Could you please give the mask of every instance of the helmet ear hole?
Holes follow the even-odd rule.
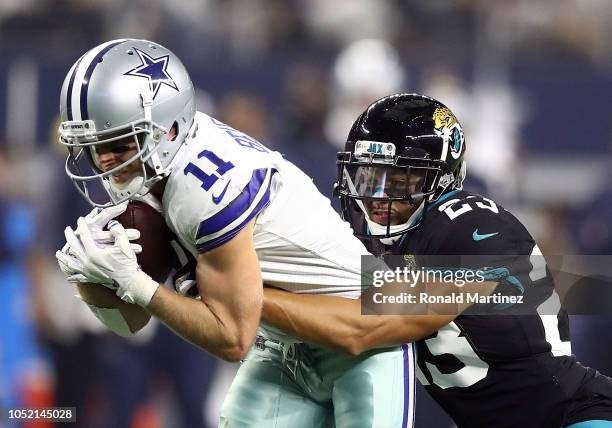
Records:
[[[168,140],[170,141],[175,141],[179,133],[179,125],[177,121],[175,121],[169,131],[168,136]]]

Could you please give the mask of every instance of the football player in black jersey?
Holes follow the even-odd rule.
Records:
[[[577,362],[570,349],[567,314],[561,309],[551,275],[532,236],[515,217],[489,198],[463,191],[465,142],[462,128],[454,114],[443,104],[431,98],[414,94],[399,94],[383,98],[370,105],[358,118],[350,131],[345,151],[338,155],[339,177],[336,192],[341,198],[343,215],[374,255],[479,256],[482,266],[503,269],[495,292],[508,285],[527,302],[520,315],[500,306],[498,314],[474,314],[473,307],[458,315],[406,315],[362,316],[360,302],[326,296],[299,295],[266,289],[263,320],[306,340],[341,348],[356,355],[369,348],[416,340],[420,381],[459,427],[558,427],[589,428],[612,427],[612,380]],[[560,310],[556,316],[549,311],[552,306]]]

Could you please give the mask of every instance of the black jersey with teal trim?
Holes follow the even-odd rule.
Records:
[[[567,313],[560,309],[557,315],[550,314],[550,305],[557,299],[551,274],[542,263],[536,243],[524,226],[510,213],[490,199],[463,191],[456,190],[443,195],[437,202],[426,207],[419,226],[408,232],[390,250],[392,254],[414,255],[423,262],[427,257],[444,255],[449,265],[461,255],[476,255],[471,268],[480,261],[484,266],[505,269],[506,277],[501,279],[499,288],[506,287],[523,296],[528,305],[528,314],[514,315],[510,308],[499,308],[500,314],[484,315],[471,315],[464,313],[429,337],[417,342],[418,379],[460,427],[557,427],[595,417],[609,419],[612,390],[610,380],[579,364],[570,353]],[[545,301],[549,310],[541,317],[537,310]]]

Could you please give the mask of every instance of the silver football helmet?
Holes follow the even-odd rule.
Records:
[[[66,172],[82,195],[94,206],[105,206],[117,204],[129,199],[145,195],[153,184],[170,174],[181,152],[188,143],[193,132],[195,111],[194,90],[191,80],[183,64],[171,51],[156,43],[144,40],[121,39],[107,42],[95,47],[86,53],[72,66],[63,83],[60,100],[61,123],[59,128],[60,142],[68,147],[69,153],[66,163]],[[133,144],[135,155],[117,165],[101,165],[98,154],[125,140]],[[110,202],[94,202],[92,187],[95,183],[102,184],[110,198]],[[136,164],[138,172],[122,183],[112,179],[128,169],[133,170]],[[169,134],[172,128],[175,135]]]

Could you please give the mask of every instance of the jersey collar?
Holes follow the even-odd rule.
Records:
[[[421,221],[423,216],[431,209],[437,206],[451,197],[455,195],[460,192],[460,189],[455,189],[443,195],[431,204],[425,206],[421,205],[417,211],[415,211],[409,220],[409,223],[411,226]],[[407,235],[407,233],[400,236],[402,236],[399,242],[399,245],[403,245],[402,244]]]

